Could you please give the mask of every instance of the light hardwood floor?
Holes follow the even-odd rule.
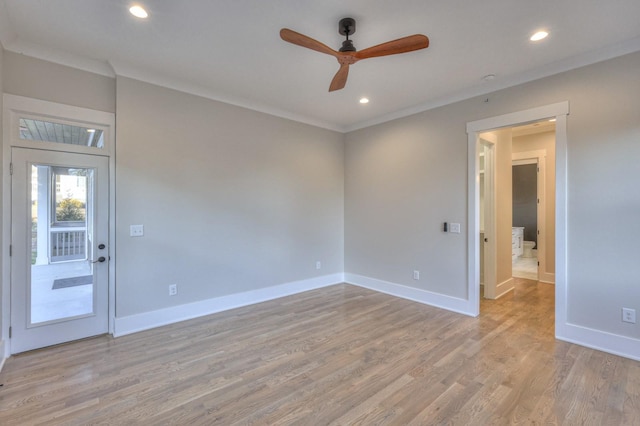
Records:
[[[640,363],[553,339],[553,286],[517,278],[516,291],[496,301],[483,301],[480,318],[472,318],[347,285],[339,285],[114,339],[104,336],[19,355],[8,359],[0,377],[0,425],[61,424],[206,424],[397,425],[578,424],[640,425]]]

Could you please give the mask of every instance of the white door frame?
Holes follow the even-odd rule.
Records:
[[[10,258],[8,249],[11,243],[11,215],[5,212],[11,212],[11,179],[10,172],[11,150],[12,146],[36,149],[41,149],[107,156],[109,160],[109,239],[108,254],[111,260],[109,264],[109,333],[113,335],[115,314],[115,115],[111,113],[8,94],[3,94],[2,181],[2,247],[1,252],[2,262],[1,293],[2,299],[0,341],[0,357],[6,358],[11,354],[9,337],[10,317]],[[91,147],[75,146],[53,143],[23,140],[19,139],[18,118],[25,116],[37,117],[83,124],[104,130],[104,148],[100,149]]]
[[[468,281],[468,293],[470,313],[475,316],[480,314],[479,273],[479,159],[480,145],[479,134],[487,131],[505,127],[510,127],[556,117],[556,242],[556,288],[555,317],[556,333],[563,328],[567,318],[567,161],[567,116],[569,112],[569,103],[566,101],[467,123],[468,145]]]
[[[497,288],[497,240],[496,227],[495,164],[495,149],[496,139],[492,135],[486,134],[479,141],[480,145],[479,150],[484,151],[484,235],[485,239],[484,248],[484,295],[480,295],[488,298],[495,299]]]
[[[555,280],[554,274],[547,272],[546,257],[547,242],[546,233],[546,150],[540,150],[512,153],[512,165],[527,164],[537,164],[538,169],[537,176],[537,196],[538,200],[537,207],[537,229],[538,233],[537,237],[538,269],[538,281],[554,284]]]

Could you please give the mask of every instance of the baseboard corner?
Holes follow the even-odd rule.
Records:
[[[200,317],[232,309],[263,302],[304,292],[343,283],[344,279],[344,273],[338,273],[258,289],[209,299],[160,309],[122,317],[116,317],[114,321],[113,337],[117,337]]]
[[[345,273],[345,283],[365,288],[431,306],[473,317],[477,316],[472,305],[472,301],[429,291],[406,286],[401,284],[394,283],[350,273]]]

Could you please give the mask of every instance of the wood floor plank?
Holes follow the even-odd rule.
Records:
[[[117,338],[104,336],[17,355],[7,360],[0,376],[0,425],[82,425],[86,424],[267,425],[374,425],[579,424],[640,425],[640,366],[638,362],[555,340],[553,332],[554,286],[517,278],[515,291],[498,300],[481,300],[481,316],[472,318],[349,285],[338,285]]]

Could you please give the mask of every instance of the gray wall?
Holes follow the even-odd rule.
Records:
[[[514,165],[512,168],[512,177],[513,185],[512,187],[513,201],[512,209],[513,213],[513,226],[524,227],[524,241],[530,241],[537,242],[537,164],[524,164],[522,165]]]
[[[5,59],[3,67],[4,93],[23,96],[48,101],[109,112],[115,112],[115,79],[15,53],[5,50]]]
[[[467,234],[446,234],[441,231],[441,223],[446,220],[467,223],[467,146],[466,123],[472,121],[568,100],[571,112],[568,118],[568,322],[578,325],[629,337],[640,337],[639,326],[621,323],[621,307],[626,306],[640,310],[640,264],[637,260],[637,243],[640,239],[640,193],[637,189],[637,160],[640,156],[640,52],[614,59],[496,92],[488,96],[474,98],[348,134],[345,155],[345,268],[347,272],[458,297],[466,297]],[[421,281],[415,281],[410,277],[413,269],[421,269]]]
[[[116,187],[117,317],[124,316],[343,271],[343,199],[343,135],[126,78],[117,78],[117,146]],[[131,224],[144,224],[145,237],[129,238]],[[178,296],[169,297],[167,286],[172,283],[178,283]],[[322,270],[316,270],[315,261],[322,261]]]
[[[458,126],[458,120],[451,116],[447,108],[439,108],[426,113],[359,130],[346,135],[345,167],[345,272],[462,298],[467,296],[466,279],[466,234],[453,234],[442,232],[442,222],[466,223],[466,143],[465,126]],[[413,269],[421,272],[420,282],[413,279]],[[444,143],[453,137],[463,143]]]
[[[496,209],[495,213],[496,221],[496,286],[505,285],[511,289],[510,283],[512,279],[512,228],[513,224],[512,213],[512,169],[511,165],[512,149],[512,130],[509,128],[495,131],[496,138],[495,149],[495,201]],[[498,288],[497,296],[502,294],[506,290]]]

